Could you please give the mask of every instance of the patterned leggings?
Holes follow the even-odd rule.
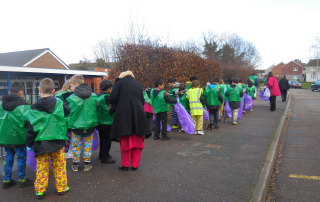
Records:
[[[233,109],[233,122],[236,122],[238,114],[239,108],[237,109]]]
[[[192,116],[194,122],[196,127],[195,128],[196,131],[200,131],[201,130],[202,132],[203,128],[203,116],[201,115],[194,115],[196,116]]]
[[[48,185],[49,173],[49,156],[51,157],[52,165],[53,172],[54,172],[56,188],[58,192],[60,192],[64,191],[67,187],[66,163],[64,148],[52,153],[42,154],[37,156],[37,164],[36,179],[34,183],[35,187],[35,191],[38,192],[44,193],[45,192]]]
[[[220,117],[222,117],[224,108],[224,102],[222,102],[220,106]]]
[[[83,135],[78,135],[74,133],[72,133],[73,135],[73,161],[74,163],[78,163],[80,162],[81,146],[81,142],[82,138],[84,142],[84,162],[91,162],[92,145],[93,139],[93,134]]]

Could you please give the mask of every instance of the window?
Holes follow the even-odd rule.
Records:
[[[294,66],[293,71],[298,71],[298,69],[299,68],[295,67]]]
[[[298,76],[296,74],[294,77],[293,75],[293,79],[298,79]]]
[[[315,71],[315,68],[314,67],[310,67],[310,71]]]

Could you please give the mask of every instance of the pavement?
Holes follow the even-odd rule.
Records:
[[[292,103],[290,107],[290,114],[287,129],[284,135],[282,152],[278,168],[281,172],[276,175],[275,182],[275,186],[273,194],[274,201],[288,201],[292,202],[299,201],[306,201],[310,202],[315,201],[320,201],[320,146],[319,132],[320,128],[319,124],[320,112],[319,104],[320,100],[320,92],[316,91],[312,92],[309,90],[289,90],[292,97]]]
[[[71,172],[72,159],[67,159],[68,185],[71,189],[66,195],[58,196],[54,185],[54,176],[50,168],[49,184],[43,200],[58,201],[182,201],[226,201],[230,202],[249,201],[258,178],[269,147],[286,105],[277,97],[277,110],[273,112],[267,111],[268,102],[262,101],[258,98],[254,102],[255,108],[253,112],[249,112],[238,121],[238,125],[233,125],[229,118],[226,123],[220,122],[220,129],[208,131],[203,136],[180,133],[176,130],[168,134],[171,139],[167,141],[154,140],[150,139],[146,140],[139,168],[135,171],[120,171],[118,167],[121,157],[119,143],[112,143],[111,155],[118,161],[114,164],[100,164],[97,152],[93,152],[92,161],[93,168],[88,172],[83,172],[83,163],[80,163],[79,172]],[[34,193],[34,187],[21,188],[13,187],[6,190],[0,189],[0,201],[36,201]],[[27,166],[27,177],[34,180],[36,174]],[[17,173],[16,168],[13,173],[13,179],[17,179]],[[204,127],[208,126],[206,121]],[[0,160],[0,165],[4,163]],[[2,172],[2,165],[0,171]]]

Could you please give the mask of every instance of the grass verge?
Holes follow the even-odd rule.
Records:
[[[302,87],[300,88],[307,89],[311,89],[311,84],[312,86],[313,82],[303,82],[301,83]]]

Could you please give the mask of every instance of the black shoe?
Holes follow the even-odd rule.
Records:
[[[154,136],[154,139],[152,140],[157,140],[161,138],[158,136]]]
[[[105,160],[100,161],[102,162],[100,163],[107,164],[111,164],[116,162],[116,161],[110,158],[109,158]]]
[[[207,128],[207,130],[212,130],[212,123],[210,123]]]
[[[171,139],[167,136],[168,137],[162,138],[162,141],[170,140]]]
[[[219,126],[215,126],[215,129],[219,129]]]
[[[34,181],[33,181],[29,179],[27,177],[25,182],[23,182],[19,181],[18,183],[18,187],[21,188],[22,188],[34,185]]]
[[[129,167],[124,167],[121,165],[119,165],[119,170],[128,171]]]
[[[132,167],[131,169],[134,171],[136,171],[138,168],[139,167],[135,168]]]
[[[219,119],[219,122],[221,122],[221,119]]]
[[[17,182],[13,180],[12,180],[8,183],[4,182],[3,185],[3,189],[6,189],[11,187],[17,184]]]

